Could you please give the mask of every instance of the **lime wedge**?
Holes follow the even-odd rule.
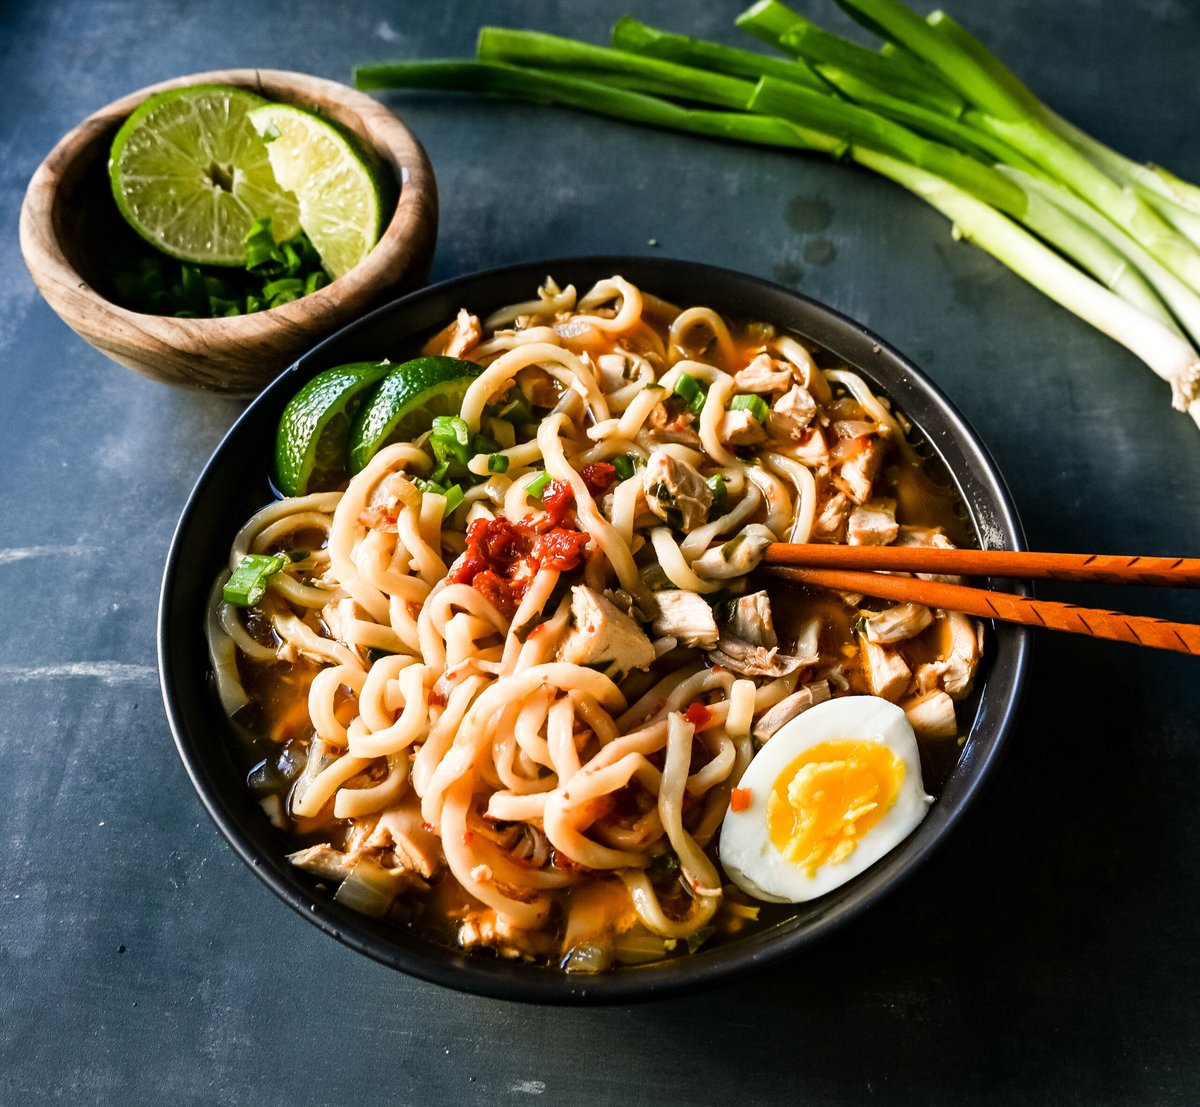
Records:
[[[346,136],[337,127],[314,114],[289,105],[267,104],[249,113],[250,122],[266,142],[270,163],[279,184],[295,193],[299,202],[299,221],[332,277],[337,278],[356,266],[379,240],[385,216],[384,175],[370,166]]]
[[[271,216],[274,237],[279,241],[299,232],[296,198],[278,185],[267,155],[267,147],[249,122],[249,113],[267,102],[257,95],[232,86],[198,85],[160,93],[145,100],[119,128],[110,152],[109,175],[114,198],[121,213],[134,230],[156,248],[179,259],[198,264],[237,266],[245,262],[245,237],[256,217]]]
[[[320,372],[296,394],[285,408],[277,428],[275,462],[277,486],[284,495],[293,496],[331,489],[345,479],[348,438],[354,418],[371,390],[394,366],[385,361],[348,364]]]
[[[473,379],[482,372],[482,367],[472,362],[450,357],[426,356],[403,363],[392,368],[368,403],[362,407],[350,432],[348,458],[351,474],[361,471],[379,449],[390,441],[411,441],[430,429],[436,415],[459,415],[464,396]]]

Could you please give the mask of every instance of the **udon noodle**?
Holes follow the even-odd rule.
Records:
[[[758,909],[724,880],[713,845],[737,782],[755,752],[786,721],[828,696],[868,688],[905,706],[919,734],[932,741],[959,734],[953,702],[968,691],[979,644],[975,623],[941,612],[875,605],[856,596],[780,595],[750,581],[769,540],[949,544],[951,498],[924,477],[900,416],[854,371],[819,364],[805,344],[763,322],[735,325],[704,306],[681,310],[614,276],[582,295],[548,281],[535,298],[479,319],[464,310],[423,352],[465,358],[483,367],[464,394],[460,419],[497,448],[471,455],[458,507],[423,480],[435,465],[426,438],[386,445],[342,488],[274,502],[250,519],[232,543],[230,569],[250,552],[288,555],[257,606],[239,610],[213,596],[208,633],[221,700],[261,759],[250,779],[271,818],[304,845],[291,860],[337,888],[337,899],[362,911],[412,924],[455,944],[587,970],[657,957],[752,923]]]

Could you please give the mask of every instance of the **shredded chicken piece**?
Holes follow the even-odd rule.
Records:
[[[789,364],[772,359],[768,354],[762,353],[757,356],[744,368],[735,374],[734,381],[736,387],[739,391],[757,393],[785,392],[793,382],[793,376]]]
[[[708,648],[716,645],[719,637],[719,631],[711,608],[699,594],[680,590],[667,590],[654,594],[659,606],[659,612],[652,622],[652,633],[659,638],[673,638],[685,646]]]
[[[751,412],[744,410],[730,410],[723,414],[718,433],[721,440],[731,446],[749,446],[764,442],[766,433],[756,417]]]
[[[767,421],[768,429],[773,437],[787,438],[798,440],[803,438],[808,427],[817,412],[817,405],[810,393],[802,385],[796,384],[774,403]]]
[[[957,700],[968,694],[972,686],[981,651],[978,634],[972,620],[961,613],[947,611],[943,625],[944,646],[939,660],[920,667],[917,672],[918,684],[922,691],[928,691],[938,685],[953,699]]]
[[[940,528],[904,525],[899,528],[899,533],[893,544],[899,547],[913,547],[949,549],[958,548],[943,532]],[[938,582],[959,584],[964,582],[964,578],[957,575],[931,574],[913,574],[919,579]]]
[[[733,538],[719,546],[709,549],[690,564],[693,571],[702,578],[712,580],[733,578],[747,574],[759,565],[765,553],[767,546],[776,540],[773,532],[763,524],[751,524]]]
[[[894,702],[906,691],[912,674],[910,669],[902,656],[896,652],[873,642],[864,636],[859,640],[864,666],[873,694]]]
[[[865,620],[865,632],[868,639],[875,644],[890,644],[913,637],[931,624],[933,616],[929,608],[922,605],[905,603],[896,605],[876,614],[868,616]]]
[[[426,828],[415,800],[381,814],[374,834],[367,844],[371,846],[376,835],[385,846],[390,846],[395,858],[395,867],[428,878],[432,877],[442,864],[443,856],[440,838]]]
[[[688,463],[675,458],[664,451],[656,449],[652,451],[641,476],[649,510],[671,526],[686,532],[705,524],[712,502],[712,491],[702,475]]]
[[[766,711],[753,727],[753,736],[761,743],[765,743],[786,724],[813,706],[830,698],[830,685],[826,679],[805,685]]]
[[[806,663],[800,659],[779,652],[778,647],[765,648],[728,635],[721,635],[717,648],[708,652],[708,659],[715,666],[727,669],[743,676],[782,677],[796,671]]]
[[[847,540],[849,545],[889,545],[897,538],[899,529],[895,516],[897,502],[893,499],[876,499],[855,507],[851,512],[848,523]]]
[[[730,626],[733,636],[751,644],[769,649],[778,646],[778,638],[774,627],[769,595],[764,589],[738,598],[734,605]]]
[[[682,444],[699,450],[702,446],[700,436],[693,427],[694,417],[688,412],[682,412],[668,422],[664,421],[661,425],[654,427],[646,432],[647,439],[652,443],[656,442]]]
[[[834,468],[833,482],[857,504],[863,504],[870,498],[873,483],[881,467],[886,447],[884,442],[878,437],[870,437],[857,455],[842,462]]]
[[[527,950],[534,938],[533,931],[516,931],[507,924],[504,918],[489,910],[469,913],[461,922],[457,936],[460,947],[467,949],[485,948],[504,958],[512,960],[530,960],[530,954]]]
[[[820,470],[827,468],[830,460],[829,448],[822,431],[817,427],[811,427],[794,442],[789,450],[791,456],[810,468]]]
[[[339,882],[349,876],[353,866],[346,854],[335,849],[325,842],[287,855],[287,860],[293,865],[321,878]]]
[[[571,609],[572,628],[559,647],[558,654],[562,660],[579,665],[611,666],[613,672],[624,674],[636,669],[646,669],[654,660],[654,651],[651,641],[634,620],[602,595],[585,585],[572,586]]]
[[[952,738],[957,736],[958,728],[953,701],[947,693],[936,689],[910,702],[904,709],[916,734],[921,737],[938,738]]]
[[[461,357],[478,343],[481,336],[481,329],[478,317],[469,313],[464,309],[460,309],[456,319],[455,330],[445,349],[445,356],[452,357]]]
[[[328,604],[321,610],[321,617],[333,640],[346,643],[351,622],[365,618],[367,614],[354,599],[347,597]]]
[[[837,491],[824,501],[820,508],[814,523],[812,535],[814,539],[837,542],[842,540],[852,506],[851,499],[841,491]]]

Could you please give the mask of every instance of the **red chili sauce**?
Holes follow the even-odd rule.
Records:
[[[571,570],[578,566],[589,541],[588,535],[578,529],[574,515],[575,499],[571,485],[552,480],[543,492],[544,513],[530,523],[512,521],[502,516],[489,520],[477,520],[468,525],[466,558],[449,576],[450,582],[470,584],[507,617],[511,618],[539,570],[543,568],[559,571]]]

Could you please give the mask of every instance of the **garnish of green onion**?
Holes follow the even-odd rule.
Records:
[[[223,600],[235,606],[248,607],[257,604],[265,594],[269,578],[283,568],[287,560],[284,555],[247,554],[241,559],[223,588]]]
[[[696,378],[687,373],[681,373],[673,386],[674,393],[682,398],[693,413],[698,414],[702,411],[706,400],[706,391]]]
[[[507,420],[518,426],[525,425],[534,421],[534,416],[532,410],[521,393],[516,391],[514,397],[501,407],[498,414],[500,418]]]
[[[490,473],[505,473],[509,467],[509,459],[504,453],[494,452],[488,456],[487,468]]]
[[[738,394],[733,397],[729,405],[729,410],[742,410],[749,411],[761,423],[765,422],[769,414],[770,409],[766,402],[760,396],[752,394]]]
[[[448,488],[444,493],[446,502],[443,515],[443,518],[447,517],[464,502],[464,493],[461,485],[455,484]]]
[[[610,459],[617,476],[621,480],[625,480],[631,478],[634,474],[636,467],[636,463],[634,457],[630,455],[616,455]]]
[[[526,486],[526,492],[529,497],[540,499],[542,495],[552,478],[548,472],[543,471]]]
[[[472,457],[470,428],[460,416],[435,416],[429,440],[436,458],[441,463],[453,460],[465,465]]]
[[[727,500],[727,484],[722,474],[717,473],[707,478],[706,482],[712,492],[713,499],[710,511],[710,517],[715,518],[722,514]]]
[[[478,432],[473,438],[471,447],[474,454],[493,454],[497,452],[501,449],[500,444],[492,437],[482,432]]]

